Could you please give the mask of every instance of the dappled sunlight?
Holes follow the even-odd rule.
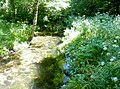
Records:
[[[18,59],[16,59],[20,62],[18,63],[20,64],[16,65],[15,64],[10,67],[7,67],[9,68],[3,70],[3,73],[0,73],[1,80],[0,81],[0,87],[1,89],[3,85],[5,87],[2,89],[10,87],[10,89],[14,89],[13,88],[17,89],[19,87],[25,89],[32,89],[34,83],[33,79],[38,77],[39,75],[38,76],[39,72],[38,74],[38,68],[36,64],[43,60],[43,58],[47,56],[48,55],[55,55],[53,51],[55,51],[53,49],[49,48],[51,45],[51,48],[54,44],[54,47],[59,43],[60,39],[59,37],[55,37],[47,36],[45,37],[37,37],[33,38],[33,39],[31,43],[31,45],[30,45],[26,42],[21,43],[21,44],[17,42],[14,43],[14,48],[13,48],[15,52],[13,53],[15,54],[19,54]],[[37,46],[41,46],[40,47],[36,47],[36,45],[37,43]],[[49,45],[47,45],[45,44],[49,43]],[[5,47],[4,50],[6,49]],[[10,61],[9,64],[11,63]],[[41,45],[42,43],[42,47]]]
[[[59,45],[58,46],[58,47],[61,51],[63,47],[69,43],[74,39],[80,34],[80,32],[76,30],[74,30],[74,28],[69,29],[67,28],[64,33],[65,37],[62,38],[63,43]]]
[[[51,7],[55,7],[56,11],[61,11],[61,9],[65,9],[69,7],[69,3],[64,1],[53,1],[55,2],[51,1],[49,2],[48,2],[46,7],[51,8]]]
[[[18,51],[25,49],[27,49],[29,46],[30,45],[26,42],[21,43],[15,42],[14,41],[14,45],[13,49],[16,51],[20,50]]]

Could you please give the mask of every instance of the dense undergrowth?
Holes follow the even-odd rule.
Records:
[[[71,25],[71,28],[67,28],[64,33],[65,37],[63,37],[63,43],[59,46],[63,53],[64,54],[65,52],[65,57],[60,55],[56,57],[49,57],[44,59],[40,64],[41,65],[43,69],[40,75],[41,76],[36,79],[36,83],[40,88],[47,89],[88,89],[119,89],[120,87],[120,36],[120,17],[118,16],[110,16],[107,14],[96,14],[96,16],[87,18],[80,17],[70,18],[70,21],[74,20],[73,21]],[[66,58],[65,59],[65,60],[62,59]]]
[[[63,39],[64,48],[65,52],[65,62],[66,60],[65,69],[65,74],[70,78],[67,83],[66,83],[60,88],[63,89],[119,89],[120,87],[120,16],[115,16],[115,17],[107,15],[108,14],[98,14],[95,16],[84,19],[80,17],[75,18],[75,20],[73,21],[71,29],[66,29],[65,34],[64,32],[65,36]],[[72,35],[73,32],[76,33],[78,33],[76,38],[73,33]]]
[[[59,89],[59,88],[63,83],[64,76],[63,67],[64,59],[63,61],[64,57],[64,54],[61,54],[55,57],[56,56],[49,56],[45,58],[44,59],[43,61],[39,63],[40,69],[37,71],[40,71],[40,76],[37,78],[35,80],[36,85],[38,89],[40,88],[41,89],[57,89],[55,88]]]
[[[0,46],[0,55],[3,55],[8,54],[11,49],[13,49],[14,45],[17,45],[17,43],[21,43],[27,41],[25,42],[29,41],[29,40],[31,36],[30,33],[31,35],[31,26],[30,25],[26,25],[26,24],[20,22],[14,23],[10,23],[6,21],[2,20],[0,20],[0,43],[1,41]]]

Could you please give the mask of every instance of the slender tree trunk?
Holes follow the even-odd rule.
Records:
[[[34,17],[33,22],[32,35],[32,39],[34,37],[34,33],[36,29],[37,22],[38,10],[38,0],[35,0],[34,7]]]

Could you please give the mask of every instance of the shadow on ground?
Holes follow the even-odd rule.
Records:
[[[34,85],[33,89],[56,89],[60,87],[63,83],[64,77],[63,67],[64,61],[64,54],[60,54],[56,56],[49,56],[45,58],[41,62],[37,64],[38,66],[38,70],[37,68],[39,75],[38,77],[34,79]]]

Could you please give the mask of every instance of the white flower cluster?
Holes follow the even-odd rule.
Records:
[[[107,48],[105,45],[103,48],[104,51],[108,49]]]
[[[120,47],[118,46],[120,45],[113,44],[112,46],[116,48]]]
[[[73,21],[72,23],[73,27],[80,31],[82,33],[84,29],[82,28],[85,27],[86,27],[88,32],[91,32],[91,29],[94,27],[90,24],[92,23],[87,19],[83,19],[85,20],[79,19],[81,20]]]
[[[114,40],[115,44],[117,41],[118,40]]]
[[[65,46],[65,45],[69,43],[80,34],[80,32],[75,30],[74,29],[74,28],[69,29],[67,28],[64,33],[65,37],[62,38],[63,43],[58,46],[59,50],[60,49]]]
[[[115,60],[117,58],[113,56],[112,57],[110,60],[111,62]]]
[[[5,9],[3,8],[9,8],[9,0],[6,0],[6,2],[0,1],[0,8],[3,9],[1,8]]]
[[[110,53],[105,54],[108,56],[110,56]]]
[[[74,28],[71,28],[71,30],[67,28],[64,33],[65,36],[67,37],[64,39],[69,41],[70,40],[71,42],[72,39],[77,37],[80,33],[79,31],[74,30]],[[63,41],[64,41],[64,40],[63,39]]]
[[[118,80],[118,78],[116,77],[111,77],[111,80],[115,82],[119,81]]]
[[[120,39],[120,36],[117,36],[114,38],[119,39]]]
[[[120,52],[117,53],[120,54]]]
[[[96,77],[92,75],[89,77],[93,79]]]
[[[102,60],[101,65],[104,66],[105,64],[104,60],[103,62]]]
[[[46,16],[42,19],[45,21],[49,22],[49,20],[47,16]]]

